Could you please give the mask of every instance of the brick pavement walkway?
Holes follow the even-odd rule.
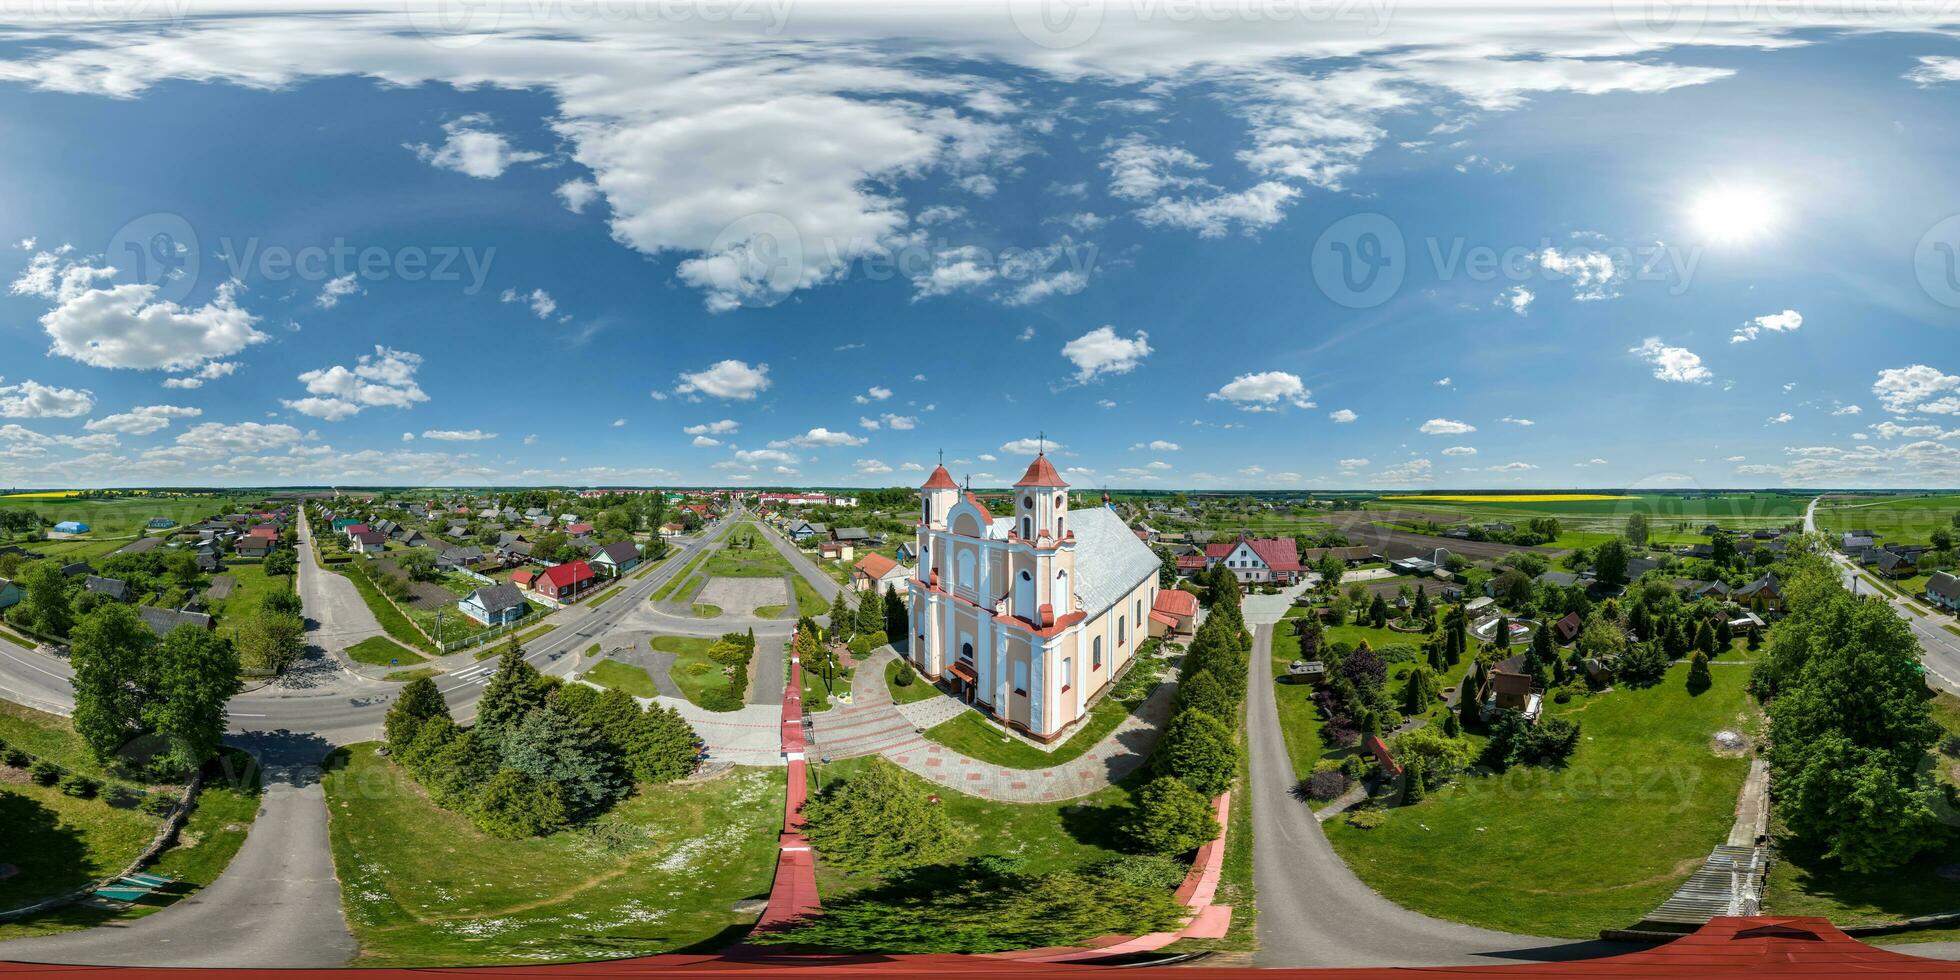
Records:
[[[818,757],[831,760],[879,753],[896,764],[942,786],[984,799],[1029,803],[1065,800],[1090,795],[1130,775],[1146,761],[1168,716],[1175,683],[1163,682],[1145,703],[1099,743],[1075,759],[1038,769],[1015,769],[978,760],[925,739],[892,701],[884,680],[884,663],[894,655],[888,648],[871,657],[853,676],[853,705],[810,714]]]

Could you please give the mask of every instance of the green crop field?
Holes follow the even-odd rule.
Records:
[[[1960,514],[1960,494],[1919,496],[1878,496],[1867,498],[1831,498],[1819,504],[1816,515],[1819,530],[1836,535],[1852,529],[1868,529],[1879,533],[1882,543],[1929,543],[1929,536],[1934,529],[1943,528],[1960,538],[1960,528],[1953,524],[1954,515]]]
[[[1367,504],[1369,509],[1438,513],[1439,521],[1465,519],[1475,522],[1496,521],[1519,523],[1540,517],[1556,517],[1566,532],[1601,533],[1621,531],[1628,517],[1635,513],[1645,514],[1655,535],[1693,535],[1710,522],[1733,528],[1773,528],[1800,521],[1811,495],[1762,492],[1737,492],[1709,494],[1632,494],[1620,499],[1570,500],[1548,499],[1530,502],[1513,500],[1482,502],[1467,494],[1432,500],[1384,498]]]
[[[165,517],[185,526],[214,515],[233,512],[262,502],[263,496],[252,494],[222,494],[168,495],[158,494],[107,498],[24,496],[0,496],[0,509],[31,510],[51,524],[71,520],[90,525],[90,536],[97,538],[128,538],[140,535],[148,520],[154,517]]]

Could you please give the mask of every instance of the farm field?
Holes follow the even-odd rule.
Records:
[[[1627,517],[1635,513],[1646,514],[1657,540],[1670,541],[1670,535],[1699,540],[1698,531],[1709,522],[1737,528],[1773,528],[1800,521],[1809,500],[1809,495],[1757,492],[1702,495],[1643,494],[1620,497],[1597,495],[1542,495],[1536,500],[1517,500],[1521,495],[1496,495],[1480,498],[1473,495],[1452,495],[1445,498],[1382,498],[1382,503],[1419,520],[1521,523],[1537,517],[1555,517],[1566,532],[1609,534],[1622,532]],[[1433,516],[1423,512],[1433,511],[1450,517]]]
[[[1929,535],[1936,528],[1945,528],[1960,536],[1960,529],[1952,524],[1953,515],[1960,512],[1960,495],[1932,495],[1928,496],[1891,496],[1854,500],[1831,498],[1819,503],[1815,517],[1819,530],[1834,535],[1853,529],[1869,529],[1881,535],[1881,543],[1929,543]]]
[[[52,523],[73,520],[90,525],[92,538],[131,538],[139,535],[150,518],[165,517],[185,526],[216,514],[231,512],[263,502],[263,496],[254,494],[208,494],[204,495],[162,495],[104,498],[21,496],[0,496],[0,509],[30,510]]]

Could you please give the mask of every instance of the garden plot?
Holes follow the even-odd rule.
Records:
[[[789,590],[782,578],[718,577],[709,578],[693,601],[698,604],[711,605],[735,615],[748,615],[758,607],[786,605],[789,601]]]

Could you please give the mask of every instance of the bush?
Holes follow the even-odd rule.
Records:
[[[1139,854],[1117,857],[1091,867],[1088,873],[1096,877],[1142,887],[1173,889],[1181,885],[1188,873],[1186,866],[1174,859],[1154,854]]]
[[[1361,829],[1374,829],[1383,825],[1388,821],[1385,813],[1379,810],[1367,809],[1369,810],[1351,810],[1346,815],[1346,822],[1351,826]]]
[[[101,791],[101,785],[100,781],[81,774],[70,774],[59,781],[59,785],[62,792],[69,796],[84,799],[94,798]]]
[[[853,657],[861,661],[869,655],[874,646],[867,635],[857,635],[849,642],[848,647]]]
[[[1316,768],[1306,781],[1305,791],[1310,798],[1319,802],[1326,802],[1337,798],[1346,792],[1351,782],[1336,764]]]
[[[25,751],[18,748],[8,748],[4,754],[4,763],[11,768],[25,769],[32,763],[32,757]]]
[[[1122,830],[1141,852],[1169,855],[1186,853],[1216,838],[1220,831],[1208,799],[1181,779],[1162,775],[1148,784],[1139,792],[1132,816]]]
[[[1154,761],[1160,772],[1178,777],[1201,796],[1209,798],[1227,791],[1236,776],[1239,762],[1239,749],[1231,731],[1224,723],[1202,711],[1188,709],[1178,713],[1171,721],[1159,746]]]
[[[154,816],[161,817],[167,816],[175,808],[177,800],[165,794],[151,794],[144,797],[139,807],[144,812]]]
[[[809,840],[829,859],[856,870],[885,874],[937,861],[954,838],[954,826],[944,807],[932,802],[910,776],[892,764],[878,759],[855,775],[825,790],[803,806]]]
[[[908,687],[916,681],[916,673],[910,664],[901,662],[899,669],[894,673],[894,684],[899,687]]]
[[[143,796],[140,792],[125,786],[110,786],[103,795],[104,801],[113,807],[124,809],[135,808],[142,802]]]
[[[46,760],[35,760],[29,767],[29,776],[34,783],[44,786],[53,786],[62,775],[61,769],[53,763]]]
[[[568,824],[563,792],[556,783],[538,781],[514,769],[502,769],[486,783],[477,799],[473,821],[480,830],[493,836],[513,840],[549,834]]]
[[[866,638],[870,649],[876,649],[890,644],[890,640],[888,634],[881,629],[870,634]]]

